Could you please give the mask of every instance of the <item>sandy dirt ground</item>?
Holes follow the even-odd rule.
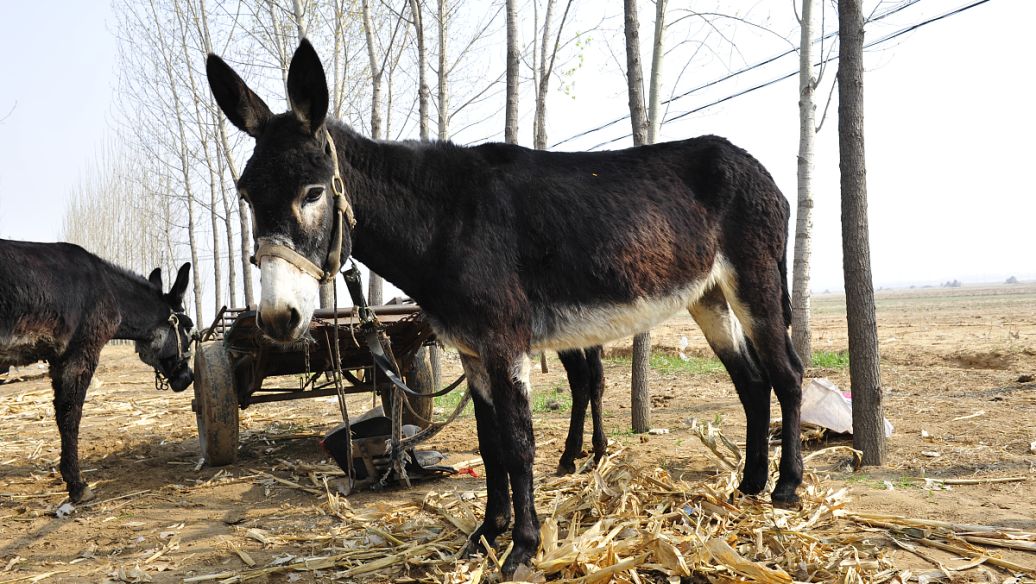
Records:
[[[105,580],[171,582],[246,568],[246,557],[259,566],[320,551],[308,539],[269,546],[248,533],[255,529],[283,534],[328,532],[340,519],[326,512],[324,493],[285,468],[327,460],[316,441],[339,422],[335,403],[324,398],[254,406],[241,413],[241,451],[237,464],[219,469],[200,466],[191,393],[156,392],[152,374],[125,345],[106,348],[85,408],[80,450],[84,472],[98,498],[63,520],[53,514],[66,496],[57,468],[59,445],[48,380],[31,367],[19,370],[26,380],[0,385],[0,582],[97,582]],[[877,297],[886,415],[895,426],[885,467],[828,472],[830,485],[850,487],[853,510],[1036,530],[1036,381],[1036,285],[1019,285],[879,291]],[[605,425],[610,439],[634,452],[642,463],[661,466],[677,477],[714,472],[713,460],[688,428],[688,419],[721,420],[726,435],[742,442],[744,417],[730,381],[724,372],[658,368],[652,370],[652,426],[669,430],[669,434],[646,436],[630,434],[628,349],[629,339],[609,346],[606,367]],[[536,473],[553,473],[562,448],[568,420],[564,373],[555,355],[548,355],[549,374],[534,369],[536,456]],[[420,501],[428,489],[462,491],[484,489],[484,480],[463,474],[404,490],[356,493],[348,499],[353,509],[386,509],[405,501]],[[844,297],[824,294],[814,299],[815,350],[834,353],[847,350]],[[690,317],[680,316],[652,332],[656,351],[674,355],[685,336],[688,356],[709,356],[708,348]],[[466,413],[429,443],[453,462],[477,458],[474,418]],[[1024,481],[932,488],[924,478],[1022,477]],[[849,368],[837,364],[809,369],[807,377],[825,377],[848,390]],[[904,551],[889,551],[897,565],[932,568],[921,559]],[[256,581],[287,582],[327,578],[311,573],[264,577]],[[956,574],[956,581],[989,582],[989,571],[971,570]],[[1036,567],[1036,553],[1006,552],[1003,556]],[[371,397],[355,396],[349,408],[356,414],[370,408]],[[457,360],[446,358],[445,373],[459,372]],[[806,449],[851,442],[837,437]]]

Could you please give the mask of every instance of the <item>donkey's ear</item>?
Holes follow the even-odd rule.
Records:
[[[161,268],[156,268],[148,275],[148,280],[153,288],[154,288],[161,292],[163,288],[161,270]]]
[[[170,303],[174,306],[182,308],[183,298],[188,285],[191,265],[190,262],[186,262],[179,268],[176,279],[167,297]]]
[[[289,103],[294,114],[309,132],[315,134],[324,122],[328,108],[329,96],[325,73],[319,57],[307,39],[303,38],[290,63],[287,81]]]
[[[219,106],[233,124],[256,139],[260,135],[266,123],[273,115],[269,108],[223,60],[214,54],[209,54],[206,63],[207,76],[210,87]]]

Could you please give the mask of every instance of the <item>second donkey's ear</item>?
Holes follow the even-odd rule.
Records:
[[[183,298],[188,285],[191,265],[188,261],[182,265],[178,271],[176,279],[170,291],[167,296],[167,301],[175,308],[179,310],[183,310]]]
[[[265,102],[252,91],[235,71],[218,56],[210,53],[206,62],[206,68],[209,85],[218,104],[227,117],[234,125],[254,138],[258,138],[266,124],[273,114]]]
[[[148,277],[148,280],[152,287],[161,292],[163,291],[162,277],[161,272],[161,268],[155,268]]]
[[[308,132],[315,135],[321,128],[328,110],[329,96],[325,72],[316,51],[306,38],[302,40],[290,63],[287,81],[288,98],[292,111]]]

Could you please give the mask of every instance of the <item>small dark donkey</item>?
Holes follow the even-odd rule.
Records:
[[[534,446],[528,380],[530,351],[589,347],[648,329],[682,309],[688,309],[731,376],[748,417],[746,463],[740,491],[759,494],[768,481],[768,433],[771,386],[779,399],[783,420],[780,474],[771,497],[776,504],[794,504],[802,475],[799,427],[802,367],[787,336],[790,314],[785,255],[789,205],[767,171],[750,154],[715,135],[612,152],[558,153],[493,143],[467,148],[448,143],[376,142],[326,118],[329,94],[324,71],[313,46],[303,40],[290,63],[287,84],[290,111],[277,116],[220,57],[209,55],[206,72],[217,102],[233,124],[256,139],[254,151],[238,182],[238,190],[253,209],[262,289],[259,311],[263,331],[275,340],[292,341],[307,331],[320,281],[351,254],[420,303],[440,338],[460,350],[474,403],[480,451],[485,464],[488,493],[484,522],[469,536],[467,553],[480,552],[482,535],[492,545],[514,518],[513,549],[502,570],[507,574],[530,560],[539,545],[539,525],[533,497]]]
[[[44,360],[48,362],[55,395],[54,407],[61,440],[60,471],[72,502],[76,503],[93,498],[90,488],[81,478],[78,455],[78,435],[85,395],[98,362],[101,349],[111,339],[136,340],[136,350],[142,361],[155,369],[175,391],[183,391],[193,382],[193,375],[189,365],[192,322],[184,313],[183,296],[188,284],[190,264],[184,263],[169,293],[163,293],[161,270],[156,268],[147,280],[87,252],[78,246],[65,243],[41,243],[0,240],[0,369]]]

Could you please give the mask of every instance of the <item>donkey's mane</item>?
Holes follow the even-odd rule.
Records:
[[[145,277],[134,271],[117,264],[113,261],[102,256],[100,252],[93,252],[78,244],[71,243],[64,244],[74,248],[79,252],[82,252],[93,261],[97,262],[101,267],[106,268],[109,274],[120,276],[131,282],[142,285],[154,291],[154,289],[151,284]]]

